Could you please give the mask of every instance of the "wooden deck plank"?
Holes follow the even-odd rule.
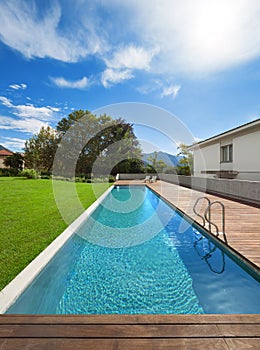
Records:
[[[260,348],[260,339],[245,338],[241,339],[229,339],[228,337],[225,341],[227,345],[229,350],[259,350]]]
[[[260,315],[82,315],[78,316],[72,315],[1,315],[0,320],[0,350],[31,349],[56,349],[68,350],[85,349],[122,349],[126,350],[131,349],[135,350],[142,349],[175,349],[206,350],[256,349],[260,341]]]
[[[224,325],[220,330],[215,324],[207,325],[198,325],[200,324],[192,325],[86,325],[53,325],[2,325],[0,328],[0,338],[10,338],[14,337],[25,338],[67,338],[98,338],[101,334],[103,338],[179,338],[183,337],[188,338],[192,337],[199,338],[220,337],[221,331],[225,333],[225,329]],[[256,333],[255,326],[246,326],[241,327],[242,336],[251,336],[251,334]],[[239,325],[238,327],[232,331],[232,325],[227,325],[228,334],[238,334]]]
[[[0,339],[0,350],[19,350],[23,349],[30,350],[84,350],[141,350],[218,350],[230,350],[224,339],[148,339],[71,339],[34,339]],[[236,350],[241,349],[237,346]]]
[[[146,325],[106,325],[94,324],[84,325],[80,324],[76,325],[57,324],[45,325],[5,325],[0,325],[0,338],[72,338],[99,338],[102,334],[102,338],[217,338],[223,336],[231,338],[234,337],[238,338],[242,337],[245,338],[247,337],[260,338],[260,324],[255,324],[247,325],[242,323],[238,325],[230,324],[199,324],[159,325],[152,324]]]
[[[216,314],[194,315],[168,315],[166,314],[162,315],[158,314],[150,315],[152,314],[142,315],[139,314],[135,315],[70,315],[18,315],[6,314],[4,315],[0,315],[0,325],[24,324],[24,325],[28,324],[32,325],[37,324],[62,324],[69,325],[86,324],[84,325],[93,324],[106,324],[111,325],[115,324],[119,325],[130,324],[165,324],[163,325],[172,324],[219,324],[260,324],[260,314],[226,314],[220,315]]]

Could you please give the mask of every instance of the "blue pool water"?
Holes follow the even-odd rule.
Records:
[[[126,187],[114,188],[91,216],[69,240],[6,313],[53,314],[158,314],[249,313],[260,313],[260,283],[185,220],[181,215],[146,187]]]

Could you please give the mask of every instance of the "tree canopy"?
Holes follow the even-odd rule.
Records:
[[[4,165],[11,168],[12,169],[14,169],[18,171],[23,169],[23,161],[24,163],[23,156],[18,152],[17,152],[12,155],[4,159]]]
[[[146,168],[148,172],[153,172],[162,173],[163,171],[167,166],[165,162],[163,160],[159,159],[158,158],[158,152],[155,151],[153,155],[149,156],[147,160],[151,163],[149,164],[148,164]]]
[[[176,168],[176,171],[178,175],[185,175],[189,176],[192,174],[193,168],[193,157],[192,153],[189,149],[187,145],[183,144],[180,144],[178,148],[179,149],[179,153],[176,155],[182,158],[179,161],[179,163]]]
[[[98,158],[100,171],[118,171],[123,165],[131,171],[132,166],[140,170],[142,165],[141,158],[141,149],[139,143],[134,134],[132,125],[128,123],[123,119],[115,119],[105,114],[98,116],[94,115],[89,111],[77,110],[60,120],[55,130],[50,127],[40,129],[40,132],[27,141],[25,147],[25,156],[26,166],[41,171],[51,171],[55,155],[58,147],[64,147],[64,157],[68,160],[77,159],[76,171],[76,175],[91,173],[93,166]]]
[[[38,171],[49,171],[51,170],[55,154],[60,140],[58,135],[55,129],[54,129],[49,126],[40,128],[39,133],[34,135],[33,137],[26,141],[25,146],[25,154],[24,158],[26,167],[34,169]]]

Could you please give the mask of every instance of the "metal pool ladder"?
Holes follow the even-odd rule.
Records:
[[[216,232],[215,235],[218,237],[220,233],[222,233],[224,240],[226,244],[228,243],[225,231],[225,207],[223,203],[217,200],[211,202],[209,198],[205,196],[204,196],[197,199],[193,207],[193,210],[196,215],[201,218],[203,223],[203,227],[206,227],[206,224],[208,224],[208,228],[211,233],[213,233],[212,230],[212,226],[214,227]],[[211,212],[212,206],[216,206],[214,205],[220,205],[222,210],[222,231],[220,232],[218,225],[211,220]],[[206,200],[208,204],[206,209],[205,210],[204,215],[199,214],[196,209],[198,203],[203,200]]]

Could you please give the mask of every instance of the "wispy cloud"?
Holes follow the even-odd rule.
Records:
[[[170,96],[174,98],[176,98],[176,97],[178,94],[181,88],[181,86],[179,85],[169,85],[171,86],[167,86],[163,88],[161,95],[161,97],[166,97]]]
[[[181,88],[181,85],[173,83],[165,82],[159,79],[152,79],[147,85],[143,85],[136,88],[142,94],[149,94],[153,93],[156,94],[162,98],[166,97],[170,97],[174,99],[177,97]]]
[[[11,100],[4,96],[0,96],[0,103],[5,107],[6,107],[11,114],[17,117],[3,116],[0,117],[0,129],[5,130],[9,130],[32,134],[39,132],[40,128],[44,126],[45,127],[51,123],[55,119],[56,115],[60,110],[59,108],[50,106],[43,106],[39,107],[29,103],[22,105],[23,104],[15,105]]]
[[[89,54],[94,54],[102,50],[101,38],[95,34],[90,21],[85,23],[84,27],[77,25],[75,20],[72,30],[68,31],[61,26],[62,9],[56,0],[48,5],[48,11],[39,13],[36,3],[32,1],[11,0],[7,2],[0,2],[0,36],[2,41],[7,45],[23,54],[26,58],[31,59],[37,57],[41,58],[48,57],[67,62],[76,62]]]
[[[5,130],[9,130],[22,132],[32,134],[39,132],[40,128],[45,127],[49,124],[38,119],[32,118],[30,118],[18,119],[10,117],[2,116],[0,118],[0,129]]]
[[[12,150],[13,151],[17,151],[17,152],[21,151],[24,147],[25,143],[26,140],[18,138],[6,137],[2,137],[1,140],[1,144],[5,147]]]
[[[134,78],[135,74],[135,70],[140,70],[149,71],[151,61],[157,50],[147,50],[143,47],[131,45],[129,45],[118,49],[111,54],[109,58],[105,57],[104,60],[107,66],[101,76],[101,82],[104,87],[109,87],[113,84],[117,84],[130,79]]]
[[[12,113],[17,116],[19,117],[28,118],[33,118],[37,119],[37,118],[42,121],[49,121],[53,119],[56,112],[59,112],[59,108],[50,106],[46,106],[38,107],[30,103],[28,103],[24,105],[16,105],[12,103],[12,101],[4,96],[0,96],[0,102],[5,106],[11,109]]]
[[[134,69],[149,70],[151,61],[153,56],[159,51],[155,49],[151,50],[147,50],[143,47],[133,45],[129,45],[119,49],[114,53],[110,59],[105,58],[106,63],[109,68],[120,69]]]
[[[260,2],[256,0],[249,1],[245,0],[199,0],[195,2],[190,0],[164,0],[162,5],[161,0],[131,0],[133,1],[121,4],[128,15],[124,20],[124,26],[121,30],[126,32],[131,30],[131,34],[137,36],[140,42],[149,43],[161,49],[152,66],[153,71],[169,74],[179,72],[188,74],[193,73],[210,73],[222,70],[253,59],[260,56],[260,28],[259,24],[260,10]],[[119,6],[119,0],[109,0],[115,6]],[[134,25],[130,24],[134,17]]]
[[[107,88],[111,86],[113,84],[115,84],[123,82],[124,80],[128,80],[134,77],[131,71],[132,70],[127,69],[121,70],[108,68],[102,73],[101,80],[102,85]]]
[[[13,105],[10,99],[9,99],[4,96],[0,96],[0,103],[1,101],[3,105],[9,108],[12,108],[13,106]]]
[[[23,83],[19,84],[15,84],[9,85],[9,89],[10,88],[14,90],[18,90],[22,89],[23,90],[27,88],[27,85]]]
[[[28,59],[48,57],[66,62],[77,62],[91,55],[104,62],[106,66],[102,75],[102,84],[106,86],[120,82],[136,75],[135,70],[142,70],[150,74],[166,77],[178,74],[211,74],[247,62],[260,56],[260,4],[259,0],[199,0],[195,1],[187,0],[141,0],[121,1],[117,0],[93,1],[89,7],[85,0],[73,2],[73,6],[66,1],[53,1],[46,11],[34,1],[10,0],[0,2],[0,38],[5,44],[21,53]],[[70,81],[61,77],[54,80],[59,87],[82,88],[87,86],[87,78],[85,77],[77,81]],[[19,84],[13,84],[10,88],[17,89]]]
[[[52,82],[57,86],[61,88],[66,88],[79,89],[83,89],[87,87],[90,83],[88,78],[86,77],[84,77],[81,79],[73,81],[71,80],[66,80],[65,78],[61,77],[55,77],[57,78],[51,77]]]

